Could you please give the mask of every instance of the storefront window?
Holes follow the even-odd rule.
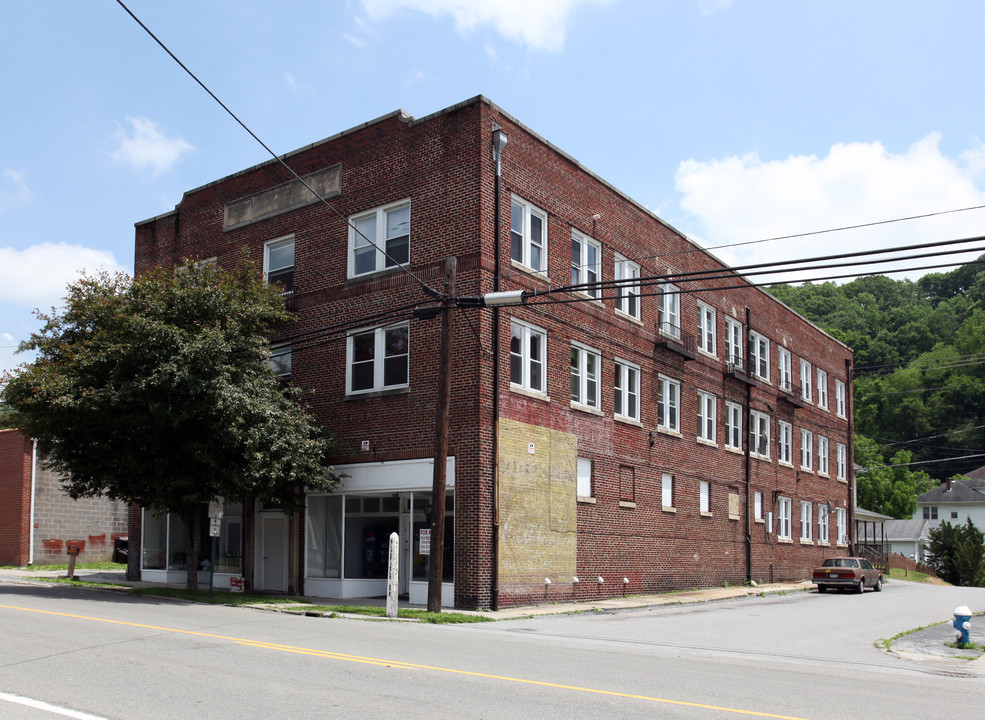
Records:
[[[433,545],[427,554],[422,553],[422,530],[430,530],[430,521],[428,516],[431,508],[431,493],[414,493],[413,550],[412,560],[413,570],[412,578],[416,581],[429,581],[429,562],[433,549]],[[452,583],[454,576],[454,497],[451,493],[446,498],[444,536],[444,549],[442,565],[442,582]]]
[[[369,497],[346,496],[344,578],[386,578],[390,533],[399,532],[399,515],[398,511],[384,512],[381,508],[381,496]]]
[[[186,528],[179,516],[170,514],[155,516],[153,511],[145,509],[143,513],[143,533],[142,568],[146,570],[187,570]],[[238,503],[225,503],[219,538],[216,543],[215,572],[240,574],[242,570],[242,505]],[[206,570],[210,567],[213,544],[209,532],[209,518],[203,508],[200,518],[200,529],[201,545],[196,565],[200,569]]]
[[[150,510],[144,510],[142,527],[143,531],[142,564],[143,569],[154,570],[164,570],[166,566],[167,528],[167,515],[155,516]]]
[[[306,517],[306,557],[307,577],[316,578],[341,578],[342,516],[342,496],[309,496]]]
[[[242,573],[242,537],[243,507],[241,503],[224,503],[220,534],[215,543],[216,549],[214,563],[214,571],[218,573],[229,573],[238,575]]]

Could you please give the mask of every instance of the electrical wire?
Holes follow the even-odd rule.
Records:
[[[365,236],[349,219],[344,216],[293,169],[282,157],[278,155],[258,136],[201,80],[126,6],[122,0],[115,1],[211,98],[277,162],[283,167],[324,205],[393,264],[412,278],[430,296],[437,299],[444,297],[442,293],[432,288],[408,268],[398,262],[374,241]]]

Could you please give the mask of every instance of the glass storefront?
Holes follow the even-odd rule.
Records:
[[[155,515],[152,510],[143,509],[142,570],[187,570],[186,528],[178,517],[168,514]],[[209,518],[204,511],[201,517],[201,545],[196,564],[199,569],[206,570],[214,561],[216,572],[242,574],[242,503],[225,503],[219,538],[217,537],[215,559],[212,558],[213,544],[209,535]]]

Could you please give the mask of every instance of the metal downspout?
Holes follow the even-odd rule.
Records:
[[[37,454],[37,440],[32,438],[31,486],[30,499],[29,526],[29,553],[28,564],[32,566],[34,559],[34,554],[35,540],[34,536],[35,510],[36,480]]]
[[[493,387],[492,410],[493,420],[492,455],[493,461],[492,484],[492,561],[491,584],[491,610],[499,610],[499,487],[498,478],[499,462],[498,423],[499,419],[500,335],[500,307],[494,307],[492,321],[493,349]],[[501,174],[502,164],[500,151],[496,161],[494,184],[494,291],[499,292],[501,288]],[[494,131],[500,128],[494,124]]]
[[[746,546],[745,550],[746,560],[746,580],[752,582],[752,573],[751,502],[751,458],[750,454],[751,448],[750,428],[751,414],[751,385],[746,383],[744,445],[745,445],[744,462],[745,496]],[[747,338],[750,328],[751,312],[748,305],[745,309],[746,320],[745,339]],[[745,353],[748,357],[748,347]]]

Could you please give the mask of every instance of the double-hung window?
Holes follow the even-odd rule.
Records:
[[[812,379],[812,366],[807,360],[800,360],[801,386],[802,398],[808,402],[813,402]]]
[[[825,475],[829,475],[829,441],[827,437],[822,436],[818,436],[818,465],[817,470],[819,474]]]
[[[769,371],[770,361],[770,347],[768,338],[754,331],[749,331],[749,338],[750,371],[754,375],[766,381],[769,381],[770,375]]]
[[[813,519],[813,508],[812,503],[805,501],[801,501],[801,533],[800,538],[803,542],[812,540]]]
[[[717,400],[715,395],[702,391],[698,391],[698,438],[712,443],[716,442]]]
[[[740,369],[744,369],[743,362],[743,345],[742,338],[743,334],[742,325],[736,320],[730,317],[726,317],[725,325],[726,333],[726,353],[727,363]]]
[[[847,446],[842,443],[837,443],[837,460],[836,477],[840,480],[847,480]]]
[[[282,381],[286,381],[291,378],[292,370],[292,347],[290,344],[272,345],[268,360],[268,364],[274,374]]]
[[[792,424],[781,420],[778,423],[778,462],[792,465]]]
[[[660,283],[659,331],[667,335],[679,339],[681,334],[680,291],[678,287],[668,283]]]
[[[587,347],[574,343],[571,348],[571,403],[595,409],[600,409],[599,375],[601,367],[601,360],[598,352]]]
[[[726,401],[725,405],[726,419],[726,447],[733,450],[741,450],[742,416],[742,406],[736,403]]]
[[[828,408],[828,380],[826,371],[817,368],[817,401],[818,407],[827,410]]]
[[[838,544],[847,544],[848,540],[847,527],[847,512],[845,508],[836,508],[837,540]]]
[[[409,326],[405,324],[382,327],[351,333],[347,339],[347,393],[352,394],[406,387],[409,383]]]
[[[349,244],[349,277],[355,277],[384,270],[390,268],[408,264],[410,259],[410,224],[411,210],[409,200],[382,207],[354,216],[350,219]]]
[[[621,418],[639,421],[640,417],[639,390],[640,372],[639,366],[616,359],[614,366],[614,415]]]
[[[577,497],[582,498],[588,498],[592,497],[592,461],[587,458],[577,457],[577,470],[576,493]]]
[[[680,382],[659,374],[658,379],[658,428],[673,432],[680,432]]]
[[[524,389],[546,394],[547,333],[541,329],[514,319],[511,323],[510,366],[512,385]]]
[[[518,198],[514,197],[511,204],[511,260],[539,272],[547,272],[547,231],[548,225],[546,213]]]
[[[717,319],[717,313],[716,309],[704,303],[699,301],[697,307],[698,349],[712,356],[717,355],[717,331],[716,327]]]
[[[762,412],[756,411],[750,411],[750,430],[749,434],[750,448],[750,453],[768,459],[770,455],[770,417]]]
[[[801,468],[807,470],[812,470],[813,466],[812,460],[813,454],[813,434],[810,430],[802,429],[801,432]]]
[[[294,270],[295,240],[294,235],[267,242],[264,247],[264,280],[270,284],[278,284],[282,287],[285,294],[291,294],[294,289]]]
[[[674,482],[673,475],[669,473],[662,473],[661,492],[661,503],[663,508],[668,509],[672,509],[674,506],[674,489],[673,491]]]
[[[576,287],[577,291],[597,299],[601,296],[598,284],[601,278],[601,248],[599,244],[585,235],[573,230],[572,235],[571,284]]]
[[[829,515],[828,505],[824,503],[818,503],[818,542],[821,544],[828,544],[829,542],[828,514]]]
[[[786,392],[792,392],[792,356],[790,351],[782,346],[778,346],[778,364],[779,378],[778,376],[779,389]]]
[[[778,516],[777,537],[783,539],[792,539],[792,502],[790,498],[780,497],[778,500]]]
[[[839,417],[846,418],[846,385],[843,381],[835,379],[836,403],[836,413]]]
[[[618,293],[616,301],[616,309],[620,312],[635,319],[639,320],[641,316],[640,301],[641,288],[639,283],[640,277],[640,265],[616,253],[614,267],[614,279],[618,283],[616,287]]]

